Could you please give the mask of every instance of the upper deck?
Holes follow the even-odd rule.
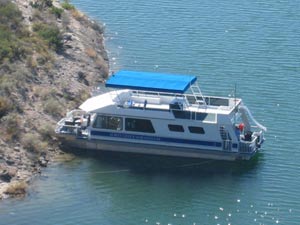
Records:
[[[236,106],[240,104],[241,99],[209,96],[203,96],[199,86],[197,83],[197,77],[190,75],[165,74],[159,73],[137,72],[135,71],[119,71],[111,76],[106,83],[106,87],[112,88],[125,89],[127,90],[118,90],[110,93],[114,103],[120,107],[131,108],[141,108],[151,110],[176,110],[200,112],[224,114],[230,113]]]
[[[118,90],[109,92],[110,97],[113,103],[119,107],[126,108],[132,108],[150,110],[172,110],[185,111],[200,112],[220,114],[229,114],[233,109],[241,103],[241,99],[229,98],[224,97],[204,96],[199,96],[191,94],[179,94],[169,93],[137,91],[138,90],[130,90]]]

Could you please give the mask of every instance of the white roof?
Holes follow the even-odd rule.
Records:
[[[107,94],[103,94],[93,97],[92,97],[88,99],[82,104],[78,107],[81,109],[87,112],[93,112],[100,108],[107,106],[112,104],[111,96],[110,98],[109,93],[105,93]]]

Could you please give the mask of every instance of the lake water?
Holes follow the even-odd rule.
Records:
[[[0,206],[0,224],[103,224],[107,225],[124,224],[166,224],[179,225],[208,224],[300,224],[300,159],[300,125],[298,112],[300,107],[300,2],[296,0],[237,0],[228,1],[156,0],[149,1],[137,0],[72,0],[73,4],[94,19],[100,20],[106,24],[106,44],[110,57],[112,70],[124,69],[198,75],[203,94],[228,96],[237,84],[237,95],[242,98],[257,120],[267,127],[266,141],[257,159],[249,163],[222,163],[211,160],[163,160],[157,157],[145,157],[104,154],[98,155],[78,155],[70,162],[54,164],[45,170],[42,176],[35,181],[28,197],[22,200],[4,200]]]

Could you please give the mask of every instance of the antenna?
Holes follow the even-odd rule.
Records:
[[[237,100],[236,99],[236,93],[237,85],[235,82],[234,91],[234,112],[235,110],[234,117],[234,124],[236,124],[236,115],[237,111],[236,104]]]

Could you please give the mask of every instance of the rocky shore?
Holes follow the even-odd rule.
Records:
[[[0,127],[0,199],[12,196],[21,196],[25,194],[32,177],[42,172],[42,167],[46,167],[48,163],[54,160],[55,156],[65,154],[60,148],[54,135],[53,131],[56,123],[69,109],[78,107],[82,101],[88,97],[94,87],[105,80],[109,73],[108,58],[104,46],[104,27],[100,24],[91,20],[79,11],[67,1],[63,2],[44,0],[35,1],[25,0],[19,0],[9,1],[1,0],[0,5],[14,3],[21,13],[21,26],[25,29],[27,37],[20,39],[25,52],[18,58],[11,60],[3,59],[0,63]],[[39,40],[39,36],[47,40],[37,28],[41,27],[44,23],[50,27],[58,27],[60,41],[54,49],[52,43]],[[49,43],[49,49],[44,46]]]

